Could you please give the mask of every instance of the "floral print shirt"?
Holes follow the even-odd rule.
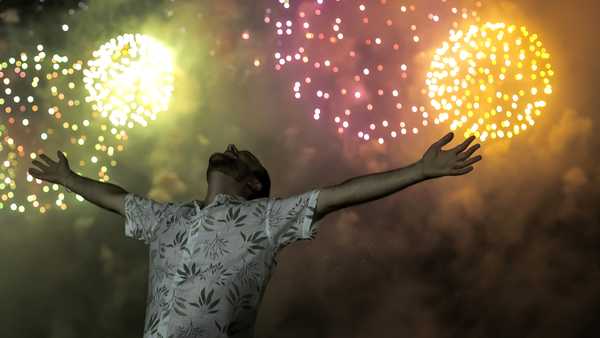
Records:
[[[149,278],[144,330],[144,338],[212,338],[227,337],[246,338],[254,337],[254,326],[258,308],[273,268],[277,263],[275,258],[277,251],[297,240],[314,239],[320,222],[313,219],[320,190],[312,190],[307,192],[286,198],[263,198],[247,200],[239,196],[219,194],[207,206],[200,200],[161,203],[132,193],[127,194],[124,201],[125,217],[125,236],[144,241],[149,247]]]

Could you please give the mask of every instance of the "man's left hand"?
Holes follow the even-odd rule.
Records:
[[[482,159],[482,156],[470,157],[480,146],[480,144],[476,144],[465,150],[475,138],[475,136],[471,136],[462,143],[452,149],[446,150],[440,149],[445,145],[449,143],[453,138],[454,135],[451,131],[438,141],[431,145],[423,156],[420,162],[423,176],[428,179],[444,176],[454,176],[463,175],[473,170],[473,164]]]

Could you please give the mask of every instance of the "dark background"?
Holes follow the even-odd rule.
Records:
[[[485,144],[481,151],[484,159],[470,175],[428,181],[384,199],[339,211],[326,217],[315,240],[295,243],[282,251],[259,314],[258,337],[545,337],[597,337],[600,333],[600,171],[598,138],[600,69],[598,41],[600,4],[596,1],[531,0],[483,2],[503,13],[526,13],[530,25],[540,32],[552,55],[557,74],[554,100],[533,130],[510,141]],[[231,143],[254,152],[271,171],[272,196],[284,196],[339,182],[354,176],[405,166],[420,158],[427,146],[445,133],[443,129],[429,130],[405,143],[374,145],[337,137],[330,128],[322,128],[290,102],[272,71],[250,67],[255,51],[242,44],[238,34],[248,28],[260,39],[265,1],[101,1],[103,2],[49,1],[0,1],[1,23],[0,50],[3,56],[42,40],[54,48],[83,54],[116,32],[174,17],[180,20],[163,29],[180,29],[185,24],[196,49],[178,59],[187,79],[178,84],[172,111],[150,128],[134,131],[113,180],[128,190],[163,200],[201,198],[206,194],[205,173],[208,156]],[[147,269],[146,246],[123,236],[123,218],[87,203],[67,211],[25,216],[4,211],[0,216],[0,329],[2,337],[141,337],[144,317]],[[69,40],[57,37],[62,21],[72,24]],[[76,22],[79,15],[87,15],[85,24]]]

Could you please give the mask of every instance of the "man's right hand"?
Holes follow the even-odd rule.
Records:
[[[80,195],[88,201],[96,205],[124,216],[125,214],[124,199],[128,192],[122,188],[111,183],[98,181],[76,174],[71,170],[67,159],[61,151],[57,151],[58,162],[54,161],[44,154],[40,154],[39,157],[42,161],[36,159],[31,162],[38,168],[29,168],[28,172],[35,178],[62,185],[72,192]]]
[[[467,150],[465,150],[475,138],[475,136],[468,137],[464,142],[453,148],[448,150],[440,149],[454,138],[454,133],[450,132],[442,138],[430,146],[420,161],[419,160],[424,178],[434,178],[444,176],[454,176],[467,174],[474,169],[473,164],[482,159],[481,155],[469,158],[475,151],[480,148],[480,144],[473,145]]]
[[[40,154],[39,157],[42,161],[36,159],[31,162],[34,165],[38,168],[29,168],[28,173],[34,177],[42,180],[63,185],[65,185],[68,177],[73,174],[69,166],[68,160],[63,153],[57,150],[58,162],[54,161],[44,154]]]

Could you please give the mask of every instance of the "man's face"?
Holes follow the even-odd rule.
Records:
[[[225,152],[212,154],[209,159],[209,164],[208,171],[215,170],[219,171],[235,179],[236,181],[241,182],[245,179],[252,176],[252,172],[262,166],[258,159],[250,152],[245,150],[239,151],[232,143],[226,148]]]

